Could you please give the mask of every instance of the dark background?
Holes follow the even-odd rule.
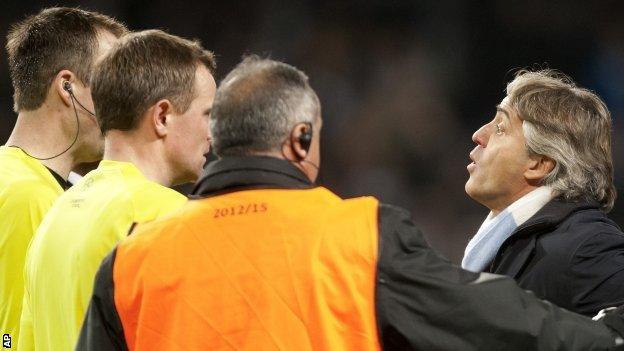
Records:
[[[133,30],[160,28],[177,35],[199,39],[218,56],[218,81],[247,53],[255,53],[290,63],[307,72],[322,102],[324,122],[321,183],[343,196],[373,194],[383,201],[403,206],[412,211],[417,224],[424,230],[431,244],[455,262],[460,261],[466,244],[487,214],[487,210],[469,199],[464,192],[472,132],[493,116],[495,106],[504,96],[504,87],[518,68],[556,68],[570,75],[580,84],[599,93],[612,111],[614,123],[613,141],[616,185],[622,192],[622,146],[624,107],[624,1],[446,1],[442,0],[420,1],[200,1],[95,0],[91,1],[4,1],[0,13],[0,33],[6,33],[10,24],[45,7],[54,5],[77,6],[111,15],[124,22]],[[5,142],[15,121],[6,58],[3,54],[0,70],[0,144]],[[611,215],[619,223],[624,223],[624,203],[620,199]]]

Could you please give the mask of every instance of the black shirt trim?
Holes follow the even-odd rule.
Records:
[[[63,190],[68,190],[73,184],[66,180],[57,173],[51,169],[46,166],[46,168],[49,171],[59,184]]]

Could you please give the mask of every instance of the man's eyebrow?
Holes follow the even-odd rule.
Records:
[[[496,108],[497,111],[503,113],[509,121],[511,120],[509,114],[501,105],[497,105]]]

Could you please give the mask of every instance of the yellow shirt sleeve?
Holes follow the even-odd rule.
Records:
[[[20,323],[20,327],[19,338],[17,344],[17,350],[26,351],[34,351],[35,347],[33,331],[33,321],[30,306],[29,300],[27,296],[27,292],[25,291],[22,306],[22,311]]]
[[[0,299],[2,311],[0,321],[0,331],[10,335],[13,344],[17,344],[20,333],[19,329],[24,288],[23,272],[26,253],[34,233],[45,215],[58,195],[54,190],[45,185],[24,183],[26,184],[16,184],[3,190],[0,194]]]

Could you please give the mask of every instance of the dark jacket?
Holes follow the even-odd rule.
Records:
[[[378,257],[375,275],[375,318],[378,330],[378,342],[384,350],[605,350],[613,349],[618,333],[604,324],[564,310],[536,298],[531,294],[519,288],[512,279],[502,276],[469,272],[451,264],[431,249],[406,210],[387,205],[380,205],[378,209]],[[268,188],[305,189],[313,186],[301,172],[286,161],[266,157],[226,158],[209,165],[206,176],[200,181],[194,193],[199,198],[249,189]],[[116,311],[114,296],[115,286],[112,276],[115,263],[115,250],[104,261],[96,277],[94,292],[76,350],[125,350],[124,328]],[[617,317],[615,321],[620,322],[623,318]]]
[[[551,201],[522,225],[503,243],[490,267],[489,272],[506,275],[515,279],[522,288],[533,291],[538,297],[548,300],[564,308],[593,317],[600,309],[624,304],[624,235],[618,226],[601,211],[597,203],[583,202],[577,203],[556,199]]]

